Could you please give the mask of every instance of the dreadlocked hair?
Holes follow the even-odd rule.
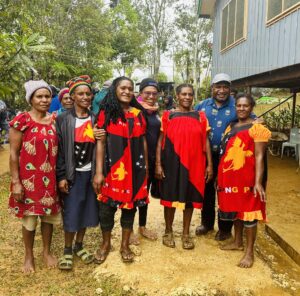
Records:
[[[123,80],[127,80],[131,82],[132,86],[134,86],[134,85],[133,81],[129,78],[124,76],[121,76],[113,80],[112,84],[109,88],[107,93],[102,101],[100,105],[99,110],[98,116],[102,109],[104,111],[105,119],[104,126],[104,130],[111,122],[115,124],[116,124],[119,118],[123,121],[121,122],[126,122],[125,115],[120,103],[119,102],[116,92],[116,90],[118,86]],[[143,110],[142,106],[138,103],[134,96],[129,105],[138,109],[142,111],[144,111]]]

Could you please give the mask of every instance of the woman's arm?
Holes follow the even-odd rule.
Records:
[[[61,125],[62,123],[60,119],[61,118],[57,118],[56,123],[56,132],[58,139],[58,150],[56,168],[56,173],[59,191],[63,193],[68,194],[69,192],[69,186],[68,182],[66,178],[66,169],[65,156],[64,145],[64,141],[61,129]]]
[[[96,168],[95,175],[93,178],[93,187],[96,194],[102,193],[101,192],[101,188],[103,184],[104,180],[103,170],[104,164],[104,159],[105,149],[103,141],[99,140],[97,140],[96,147]]]
[[[144,154],[145,159],[146,173],[146,179],[148,179],[149,174],[149,170],[148,155],[148,147],[147,143],[146,138],[147,137],[143,136],[143,140]]]
[[[9,160],[11,177],[12,187],[12,194],[15,200],[20,201],[22,201],[24,193],[24,189],[21,182],[19,174],[19,160],[20,152],[22,145],[22,140],[23,134],[19,131],[12,127],[11,127],[9,131],[10,153],[10,158]]]
[[[254,192],[255,198],[259,193],[261,201],[265,202],[266,201],[266,197],[265,190],[262,184],[263,175],[264,171],[264,156],[267,145],[267,143],[263,142],[256,142],[255,145],[255,181]]]
[[[106,141],[106,133],[105,129],[99,128],[98,128],[96,124],[93,128],[93,133],[96,140],[100,140],[104,142]]]
[[[157,144],[156,153],[155,173],[155,177],[160,180],[161,180],[165,177],[161,162],[161,149],[163,137],[164,136],[163,132],[160,132],[160,133]]]
[[[209,138],[209,134],[207,134],[206,139],[206,153],[207,165],[205,173],[205,178],[207,184],[213,177],[213,166],[211,150]]]

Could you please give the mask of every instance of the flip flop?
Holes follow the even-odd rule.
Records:
[[[94,255],[89,252],[89,251],[84,248],[83,248],[80,250],[76,251],[74,250],[75,255],[79,257],[85,264],[89,264],[93,262],[94,260]]]
[[[58,261],[58,268],[62,270],[71,270],[73,267],[73,255],[71,254],[64,254]]]
[[[123,250],[120,250],[121,257],[123,262],[126,263],[132,263],[134,260],[134,254],[131,250],[127,251]]]
[[[105,262],[110,251],[110,250],[103,251],[103,250],[98,249],[95,254],[94,257],[94,263],[99,264],[99,265]]]

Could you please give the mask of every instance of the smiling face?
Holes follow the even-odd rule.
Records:
[[[158,97],[158,92],[156,88],[157,87],[151,86],[147,86],[141,91],[140,96],[141,96],[143,101],[147,103],[148,105],[153,106],[156,104]]]
[[[86,85],[80,85],[78,86],[77,86],[71,96],[71,97],[73,100],[75,105],[81,109],[88,109],[91,104],[92,97],[92,93],[90,88]]]
[[[251,104],[250,100],[245,97],[241,97],[237,99],[236,104],[236,113],[239,120],[241,119],[242,120],[249,118],[252,111],[253,111],[253,107]]]
[[[187,110],[191,110],[191,109],[193,102],[194,96],[193,89],[190,87],[183,87],[177,95],[176,95],[178,103],[180,109]]]
[[[73,107],[74,103],[74,102],[69,94],[70,93],[67,93],[63,95],[61,102],[62,107],[66,109],[71,109]]]
[[[223,103],[227,100],[230,94],[230,86],[228,83],[224,82],[220,82],[212,85],[212,97],[218,102],[222,104]]]
[[[118,101],[122,104],[129,105],[133,97],[134,92],[133,89],[133,85],[131,81],[126,79],[122,80],[121,80],[116,87],[116,95],[118,99]]]
[[[33,94],[30,101],[32,108],[39,112],[43,112],[41,113],[47,112],[50,106],[52,98],[51,94],[49,90],[45,88],[41,88],[41,89],[36,90]]]

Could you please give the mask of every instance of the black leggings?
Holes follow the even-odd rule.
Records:
[[[110,231],[113,229],[114,225],[114,217],[117,210],[117,207],[112,207],[106,204],[107,203],[100,202],[99,205],[99,217],[101,230],[105,232]],[[136,210],[136,208],[132,208],[134,209],[121,209],[121,217],[120,219],[121,227],[125,229],[133,229],[134,218]]]

